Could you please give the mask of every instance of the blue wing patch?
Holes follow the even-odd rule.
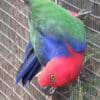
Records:
[[[72,47],[76,52],[80,52],[85,50],[86,46],[86,37],[83,42],[81,42],[70,36],[69,34],[65,33],[66,37],[67,37],[66,40],[67,43],[71,45],[69,46],[73,46]]]
[[[56,39],[58,38],[53,36],[51,38],[49,35],[49,37],[43,34],[41,34],[41,38],[42,42],[40,49],[41,48],[42,55],[44,60],[44,63],[46,63],[51,59],[54,57],[55,57],[68,56],[66,57],[70,56],[70,52],[68,50],[64,41]]]

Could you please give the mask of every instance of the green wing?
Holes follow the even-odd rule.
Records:
[[[58,37],[62,37],[62,38],[66,39],[65,34],[66,33],[70,35],[72,37],[80,41],[80,42],[84,41],[85,36],[86,34],[84,33],[86,33],[82,22],[77,18],[73,17],[63,8],[58,5],[54,4],[53,2],[49,2],[49,3],[42,4],[35,7],[32,11],[32,13],[31,17],[33,21],[33,22],[35,25],[36,26],[42,31],[48,35],[52,35],[52,34]]]
[[[68,11],[58,5],[57,5],[54,3],[49,1],[49,2],[44,3],[40,3],[35,6],[36,7],[32,9],[31,20],[29,20],[30,36],[35,50],[37,55],[40,57],[41,57],[41,54],[39,49],[42,41],[40,37],[40,31],[44,33],[45,35],[50,36],[55,36],[59,39],[61,39],[65,41],[66,41],[68,35],[69,35],[73,38],[80,42],[84,42],[86,37],[86,33],[83,23],[77,18],[71,16]]]

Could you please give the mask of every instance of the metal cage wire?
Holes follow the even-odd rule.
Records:
[[[16,73],[17,72],[19,67],[23,60],[23,54],[25,49],[26,43],[27,43],[29,39],[28,32],[28,26],[27,22],[28,14],[28,10],[27,8],[22,1],[23,0],[0,0],[0,100],[47,100],[48,97],[43,94],[40,90],[39,86],[37,86],[36,78],[29,84],[25,87],[22,87],[22,84],[16,85],[15,81]],[[73,85],[69,87],[69,89],[66,88],[58,89],[53,97],[52,96],[52,100],[66,100],[66,98],[69,100],[100,100],[100,51],[100,1],[98,0],[55,0],[56,2],[67,9],[69,9],[77,12],[81,10],[81,9],[85,9],[93,12],[87,16],[86,20],[84,20],[85,26],[87,30],[87,41],[88,43],[87,48],[88,46],[87,53],[92,54],[94,55],[91,58],[85,65],[81,75],[81,78],[76,81]],[[53,99],[54,96],[55,99]]]

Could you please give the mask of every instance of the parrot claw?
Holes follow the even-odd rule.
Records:
[[[86,15],[91,13],[91,11],[87,11],[86,9],[83,9],[79,11],[78,16]]]
[[[56,89],[57,88],[49,86],[45,86],[41,88],[42,92],[45,93],[45,94],[50,96],[50,95],[54,94],[54,93]]]
[[[51,87],[49,90],[49,92],[51,95],[54,94],[54,93],[56,89],[55,87]]]
[[[80,18],[81,19],[86,19],[87,15],[91,13],[93,11],[88,11],[85,9],[81,9],[83,10],[80,10],[76,17]]]

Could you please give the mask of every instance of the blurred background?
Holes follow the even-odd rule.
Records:
[[[64,87],[59,88],[51,98],[49,98],[44,94],[41,92],[39,87],[37,83],[37,79],[35,77],[32,81],[32,82],[25,87],[22,87],[21,83],[20,82],[17,86],[15,82],[16,74],[23,60],[23,54],[27,43],[29,39],[29,34],[27,21],[28,15],[28,9],[22,1],[23,0],[0,0],[0,100],[50,100],[100,100],[100,0],[55,0],[58,4],[67,9],[78,12],[82,9],[86,9],[88,11],[92,11],[91,14],[87,15],[83,21],[87,30],[87,43],[88,41],[87,49],[87,53],[90,55],[87,57],[88,60],[84,65],[80,78],[69,87],[64,86]]]

